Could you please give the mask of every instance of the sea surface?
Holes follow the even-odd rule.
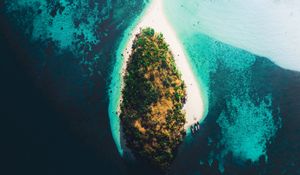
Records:
[[[111,129],[111,122],[119,122],[113,120],[114,108],[109,106],[116,104],[113,100],[121,94],[115,94],[113,89],[120,86],[118,71],[122,63],[120,54],[129,36],[128,34],[143,14],[144,10],[150,2],[146,0],[59,0],[55,1],[41,0],[5,0],[0,2],[0,39],[1,111],[2,126],[1,157],[5,163],[0,174],[139,174],[159,174],[146,163],[130,161],[123,158],[116,140],[119,131]],[[201,124],[201,129],[197,134],[187,136],[180,147],[175,161],[169,174],[205,175],[218,174],[266,174],[271,175],[280,174],[295,175],[300,173],[300,85],[299,44],[300,40],[294,30],[300,28],[296,17],[300,10],[293,6],[298,3],[294,1],[275,1],[267,0],[265,4],[256,9],[258,1],[249,6],[237,1],[227,5],[225,1],[165,0],[165,12],[185,49],[190,63],[201,87],[205,102],[206,112],[205,120]],[[287,21],[285,27],[279,28],[276,19],[265,18],[269,14],[285,14],[280,21]],[[251,8],[257,10],[256,16],[252,17]],[[244,10],[234,11],[234,7]],[[221,9],[231,9],[234,13]],[[259,32],[255,26],[261,25]]]

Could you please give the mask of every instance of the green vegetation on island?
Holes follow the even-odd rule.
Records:
[[[122,91],[122,98],[120,118],[127,146],[137,158],[141,158],[148,161],[153,165],[164,171],[166,171],[174,159],[178,146],[182,141],[184,134],[185,114],[182,109],[186,99],[185,85],[176,67],[173,56],[169,49],[167,44],[164,40],[163,35],[150,28],[140,30],[142,31],[136,37],[133,43],[131,56],[129,58],[124,78],[124,87]]]

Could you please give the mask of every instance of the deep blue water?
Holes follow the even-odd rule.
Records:
[[[145,163],[129,162],[122,159],[117,150],[110,129],[108,113],[109,85],[115,61],[115,53],[126,29],[142,11],[146,4],[143,0],[129,1],[110,0],[104,1],[58,1],[17,0],[0,2],[0,35],[1,111],[1,148],[3,163],[2,174],[141,174],[158,174]],[[263,58],[220,42],[201,34],[191,36],[181,37],[196,71],[206,89],[209,102],[209,111],[200,131],[197,135],[187,138],[180,148],[178,155],[171,170],[171,174],[238,174],[300,174],[300,102],[300,73],[283,69],[274,64],[267,58]]]

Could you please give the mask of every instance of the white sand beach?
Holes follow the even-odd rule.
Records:
[[[192,125],[198,121],[200,121],[203,116],[204,112],[204,106],[201,92],[199,86],[190,66],[183,48],[174,31],[165,16],[163,10],[163,4],[162,0],[153,0],[149,6],[146,10],[146,12],[132,32],[129,40],[123,53],[124,58],[122,66],[122,76],[124,75],[126,68],[126,64],[131,52],[132,45],[136,34],[140,33],[142,28],[151,27],[157,32],[161,32],[163,35],[172,53],[173,53],[177,68],[182,75],[182,79],[183,79],[186,85],[187,97],[186,104],[184,105],[184,109],[186,113],[186,121],[185,128],[186,130]],[[122,97],[120,97],[118,108],[118,113],[120,113],[120,104]],[[123,87],[123,81],[121,78],[121,90]]]

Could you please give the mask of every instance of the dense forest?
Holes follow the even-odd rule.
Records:
[[[127,147],[131,149],[136,158],[148,161],[160,170],[167,171],[176,154],[178,146],[182,141],[185,134],[184,125],[186,121],[183,106],[186,100],[186,96],[185,85],[177,68],[172,54],[161,33],[157,33],[151,28],[145,28],[135,37],[132,48],[132,52],[128,60],[126,71],[124,75],[124,87],[122,91],[122,97],[120,118],[126,141]]]

